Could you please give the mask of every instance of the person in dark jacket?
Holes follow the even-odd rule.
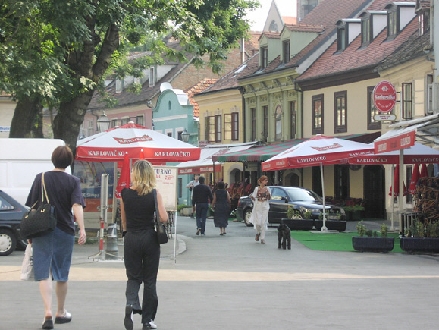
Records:
[[[201,176],[199,178],[199,184],[193,188],[193,192],[192,205],[195,206],[196,214],[196,222],[197,228],[196,235],[205,235],[205,224],[209,207],[209,203],[212,202],[213,198],[211,190],[205,183],[205,178]]]

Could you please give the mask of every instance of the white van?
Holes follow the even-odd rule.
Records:
[[[3,190],[19,202],[24,205],[27,199],[31,186],[36,175],[41,172],[52,170],[54,167],[51,160],[53,150],[57,147],[65,145],[64,141],[59,139],[13,138],[0,138],[0,190]],[[70,166],[65,170],[71,174]]]

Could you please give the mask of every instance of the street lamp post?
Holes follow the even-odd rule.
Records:
[[[98,128],[99,132],[103,132],[109,129],[110,125],[110,120],[106,115],[104,111],[103,113],[99,118],[97,121]]]
[[[181,137],[182,141],[187,143],[189,140],[190,134],[185,128],[181,134]]]

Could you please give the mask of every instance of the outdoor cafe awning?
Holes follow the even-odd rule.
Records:
[[[217,172],[221,170],[221,164],[219,161],[213,160],[213,158],[229,152],[241,152],[253,146],[255,143],[247,143],[243,144],[226,145],[224,144],[216,145],[211,145],[201,149],[200,159],[195,161],[183,162],[177,165],[179,175],[188,174],[198,174],[208,172]]]
[[[219,155],[212,156],[212,161],[225,162],[260,162],[265,161],[294,146],[308,139],[307,137],[302,139],[297,139],[274,143],[267,145],[254,146],[243,151],[235,152],[229,152]],[[365,134],[353,134],[342,136],[338,136],[338,138],[351,140],[364,143],[371,143],[380,135],[380,131],[375,133]]]

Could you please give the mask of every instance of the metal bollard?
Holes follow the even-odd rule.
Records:
[[[106,259],[118,259],[118,242],[117,227],[116,223],[114,223],[108,225],[107,233],[106,246],[106,252],[105,250]]]

